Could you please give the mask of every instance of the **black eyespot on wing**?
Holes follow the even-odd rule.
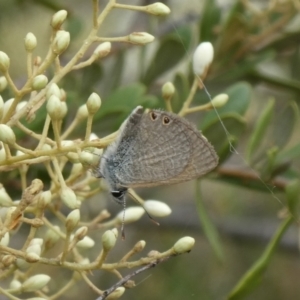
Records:
[[[170,122],[171,121],[169,117],[165,116],[163,118],[163,123],[164,125],[168,125]]]
[[[150,117],[154,122],[157,118],[157,114],[156,113],[152,111],[150,114]]]

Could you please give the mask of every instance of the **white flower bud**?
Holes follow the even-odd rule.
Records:
[[[34,253],[38,255],[39,257],[41,253],[41,246],[37,244],[35,244],[33,245],[28,246],[27,250],[26,248],[26,253]]]
[[[0,71],[5,72],[7,71],[10,65],[10,60],[7,54],[1,51],[0,52]]]
[[[7,113],[12,104],[14,100],[14,98],[11,98],[7,100],[4,102],[3,109],[3,111],[2,116],[4,117]]]
[[[44,86],[46,86],[48,82],[48,78],[44,75],[36,75],[38,76],[34,77],[32,84],[32,88],[35,90],[40,90],[44,88],[46,87]]]
[[[141,207],[130,207],[125,210],[124,224],[125,223],[129,223],[134,222],[138,220],[142,217],[145,212],[143,208]],[[123,217],[124,211],[122,211],[116,216],[116,220],[120,223],[124,222],[123,221]]]
[[[57,84],[56,83],[52,83],[50,87],[47,91],[46,96],[48,100],[51,96],[52,95],[54,95],[60,99],[61,97],[61,92]]]
[[[53,29],[58,30],[64,22],[66,20],[67,16],[67,11],[65,10],[61,10],[57,12],[53,15],[51,22],[51,25]]]
[[[155,2],[157,3],[154,3],[145,7],[147,12],[151,14],[159,16],[163,16],[167,15],[171,12],[169,8],[164,4],[159,2]]]
[[[180,254],[191,251],[195,243],[195,239],[187,236],[180,239],[176,242],[172,248],[175,254]]]
[[[10,238],[9,233],[10,232],[6,232],[3,237],[0,241],[0,245],[4,246],[8,246]]]
[[[117,237],[113,231],[111,230],[106,230],[102,236],[102,246],[104,251],[109,251],[114,247],[116,243]]]
[[[229,98],[227,94],[220,94],[216,96],[211,100],[212,105],[216,108],[224,106],[228,101]]]
[[[88,249],[88,248],[92,248],[95,244],[94,240],[87,236],[84,237],[75,245],[81,248]]]
[[[29,52],[31,52],[36,48],[37,44],[37,40],[34,34],[30,32],[28,33],[27,34],[25,38],[25,49]]]
[[[144,205],[145,210],[152,216],[159,217],[164,217],[170,215],[172,211],[170,207],[167,204],[160,201],[154,200],[147,200],[146,202],[145,200],[143,207]]]
[[[92,93],[89,97],[86,103],[88,111],[89,114],[94,115],[99,109],[101,105],[101,99],[98,94],[94,93]]]
[[[15,144],[16,140],[16,139],[15,135],[13,131],[8,125],[4,124],[0,124],[0,141],[7,144]]]
[[[87,118],[88,116],[88,112],[87,105],[85,104],[83,105],[82,105],[78,108],[77,112],[76,117],[79,121],[81,121]]]
[[[1,260],[2,264],[6,267],[8,267],[16,261],[16,257],[12,255],[4,255]]]
[[[154,40],[154,36],[151,35],[145,32],[134,32],[129,35],[129,39],[128,41],[133,44],[146,44],[152,42]]]
[[[62,103],[58,97],[54,95],[51,95],[47,102],[46,108],[48,113],[52,120],[61,120],[63,117],[65,113]]]
[[[100,161],[101,156],[96,155],[87,151],[82,151],[79,156],[79,160],[83,165],[92,166],[98,166]]]
[[[43,244],[44,240],[41,238],[34,238],[30,241],[29,246],[35,245],[39,245],[41,247]]]
[[[72,167],[71,174],[80,174],[82,173],[84,169],[83,170],[83,165],[80,163],[74,163]]]
[[[78,224],[80,220],[80,213],[79,209],[76,209],[74,210],[68,214],[65,224],[67,231],[71,232],[72,231],[73,231]]]
[[[0,184],[0,207],[11,207],[13,203],[12,199],[10,197],[7,193],[4,187]]]
[[[9,288],[12,289],[16,290],[20,288],[22,284],[21,283],[21,282],[15,279],[13,279],[10,283]]]
[[[40,195],[39,202],[42,207],[45,207],[51,202],[52,194],[50,190],[46,191],[43,191]]]
[[[175,92],[175,88],[173,84],[174,83],[168,82],[164,84],[162,88],[162,95],[164,99],[169,99],[173,96]]]
[[[93,55],[97,56],[97,58],[101,58],[106,56],[110,53],[111,49],[111,43],[109,42],[103,42],[105,43],[101,43],[94,51]]]
[[[22,288],[23,292],[33,292],[38,290],[42,288],[50,281],[51,277],[47,275],[43,274],[37,274],[39,275],[35,275],[29,278],[22,284]]]
[[[44,240],[45,242],[45,248],[48,248],[46,249],[53,247],[60,238],[60,235],[55,231],[49,228],[46,233],[45,236]],[[60,231],[60,230],[59,226],[55,225],[54,227],[59,233]]]
[[[70,162],[73,163],[79,163],[79,158],[78,154],[73,152],[68,152],[70,153],[66,153],[68,154],[66,155]]]
[[[105,298],[108,300],[113,300],[118,299],[124,294],[125,290],[125,288],[123,287],[119,287],[117,288],[110,294]]]
[[[22,109],[26,106],[28,102],[26,101],[22,101],[18,103],[16,107],[16,111],[20,111]]]
[[[134,247],[134,250],[137,252],[141,252],[144,248],[146,244],[146,242],[144,240],[140,240],[142,241],[137,242]]]
[[[58,55],[62,54],[68,47],[70,42],[70,33],[66,31],[62,30],[58,30],[54,39],[52,49],[54,54]]]
[[[82,240],[86,235],[88,231],[88,228],[85,226],[81,226],[83,227],[78,228],[75,233],[75,237],[80,240]]]
[[[7,79],[3,76],[1,76],[0,79],[0,92],[2,92],[7,86]],[[1,119],[1,114],[0,117]]]
[[[63,119],[66,115],[68,110],[67,104],[68,103],[61,101],[61,114]]]
[[[75,209],[79,207],[77,200],[77,198],[74,192],[71,188],[67,187],[65,187],[61,189],[60,194],[61,199],[65,204],[67,206],[72,209]]]
[[[39,261],[40,259],[40,255],[37,254],[33,252],[28,252],[30,253],[27,253],[25,258],[26,260],[26,262],[31,263],[35,263]]]
[[[98,135],[92,132],[90,135],[89,139],[90,141],[94,140],[98,140],[99,139]],[[93,149],[98,149],[96,148],[95,148]],[[102,150],[101,148],[100,150]]]
[[[194,74],[200,76],[204,74],[205,73],[212,62],[213,61],[214,51],[212,44],[209,42],[203,42],[198,45],[198,46],[195,51],[193,57],[193,68]]]
[[[6,153],[4,147],[3,148],[3,144],[4,143],[0,142],[0,162],[1,162],[5,161],[6,157]],[[1,205],[1,195],[0,197],[0,207]],[[4,206],[6,206],[5,204]]]
[[[119,235],[118,230],[117,228],[113,228],[111,231],[113,232],[116,237],[117,239],[118,237],[118,233]]]
[[[16,263],[17,267],[22,270],[26,269],[30,267],[30,264],[23,259],[19,258],[17,258]]]

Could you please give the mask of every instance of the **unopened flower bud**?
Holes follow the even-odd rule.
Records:
[[[33,238],[30,242],[29,244],[30,246],[35,245],[37,245],[42,246],[44,242],[45,241],[41,238]]]
[[[82,151],[79,156],[79,160],[83,165],[90,166],[95,166],[99,165],[100,160],[101,156],[96,155],[87,151]]]
[[[37,274],[39,275],[35,275],[27,279],[22,285],[22,291],[25,292],[33,292],[38,290],[42,288],[50,281],[51,277],[47,275],[43,274]]]
[[[15,144],[16,140],[15,134],[14,133],[12,129],[8,125],[4,124],[0,124],[0,141],[7,144]]]
[[[175,254],[181,254],[187,252],[189,252],[193,247],[195,243],[195,239],[187,236],[180,239],[176,242],[172,248]]]
[[[164,84],[162,88],[162,95],[165,100],[167,100],[171,98],[174,94],[175,92],[175,88],[173,84],[174,83],[168,82]]]
[[[129,39],[128,41],[133,44],[146,44],[152,42],[154,40],[154,36],[151,35],[145,32],[134,32],[129,35]]]
[[[44,88],[47,84],[48,82],[48,78],[44,75],[37,75],[33,80],[32,84],[32,88],[35,90],[40,90]]]
[[[54,54],[58,55],[62,54],[68,47],[70,42],[70,33],[66,31],[62,30],[58,30],[54,39],[52,49]]]
[[[6,232],[3,237],[0,241],[0,245],[4,246],[8,246],[10,238],[9,233],[10,232]]]
[[[28,103],[27,101],[22,101],[18,103],[16,107],[16,111],[19,111],[25,107]]]
[[[54,227],[56,230],[56,231],[52,229],[49,228],[46,233],[45,236],[44,241],[45,239],[45,248],[48,248],[46,249],[53,247],[60,238],[60,235],[56,232],[58,231],[59,233],[60,229],[59,226],[55,225]]]
[[[106,230],[102,236],[102,246],[104,251],[109,251],[114,247],[116,243],[117,237],[113,231],[111,230]]]
[[[140,240],[142,241],[137,242],[134,247],[134,250],[137,252],[141,252],[144,248],[146,244],[146,242],[144,240]]]
[[[87,236],[86,236],[75,245],[81,248],[87,249],[92,248],[95,244],[94,240]]]
[[[125,290],[125,288],[123,287],[119,287],[117,288],[110,294],[105,298],[108,300],[113,300],[118,299],[124,294]]]
[[[88,112],[87,105],[85,104],[83,105],[82,105],[78,108],[77,112],[76,117],[78,120],[79,121],[81,121],[87,118],[88,116]]]
[[[23,259],[19,258],[16,259],[16,264],[18,268],[22,270],[26,269],[30,267],[30,264]]]
[[[74,209],[73,211],[69,213],[66,219],[65,225],[68,232],[69,232],[73,231],[78,224],[80,220],[80,213],[79,209]]]
[[[62,101],[61,102],[61,115],[63,119],[66,115],[68,110],[67,103]]]
[[[16,257],[12,255],[4,255],[1,260],[2,264],[6,267],[8,267],[16,261]]]
[[[3,109],[3,114],[2,112],[3,117],[6,115],[12,104],[14,100],[14,98],[11,98],[9,99],[4,102]]]
[[[1,76],[0,79],[0,92],[2,92],[7,86],[7,79],[3,76]],[[1,119],[1,114],[0,117]]]
[[[220,94],[216,96],[211,100],[212,105],[216,108],[224,106],[228,101],[229,98],[227,94]]]
[[[86,235],[88,231],[88,228],[85,226],[81,226],[83,227],[78,228],[75,233],[75,237],[79,240],[83,239]]]
[[[10,65],[10,60],[7,54],[1,51],[0,52],[0,71],[4,72],[5,73],[8,69]]]
[[[65,10],[61,10],[57,12],[53,15],[51,22],[51,25],[53,29],[58,30],[66,19],[67,15],[67,11]]]
[[[30,252],[26,254],[25,258],[26,262],[31,263],[35,263],[39,261],[40,259],[40,255],[37,254],[33,252]]]
[[[195,51],[193,57],[193,70],[195,75],[201,76],[206,73],[208,68],[212,62],[213,61],[214,51],[212,44],[209,42],[203,42],[198,45],[198,46]]]
[[[9,288],[12,289],[16,290],[20,289],[20,288],[22,284],[21,282],[15,279],[13,279],[10,283]]]
[[[61,97],[61,92],[57,84],[56,83],[52,83],[50,87],[47,91],[46,96],[48,100],[51,96],[52,95],[54,95],[60,99]]]
[[[31,52],[36,48],[37,44],[37,40],[34,34],[30,32],[28,33],[27,34],[25,38],[25,49],[29,52]]]
[[[63,107],[62,103],[58,97],[54,95],[51,95],[47,102],[46,108],[48,113],[52,120],[61,120],[63,117],[65,113],[64,109],[63,111]]]
[[[97,58],[101,58],[106,56],[110,53],[111,49],[111,43],[109,42],[103,42],[105,43],[101,43],[94,51],[93,56],[94,54]]]
[[[77,200],[77,198],[74,192],[71,188],[67,187],[65,187],[61,189],[60,195],[61,199],[65,204],[67,206],[72,209],[75,209],[79,207]]]
[[[169,8],[169,7],[164,4],[160,2],[155,2],[157,3],[154,3],[145,7],[146,11],[151,14],[159,16],[163,16],[167,15],[171,12]]]
[[[143,208],[139,207],[130,207],[125,210],[124,224],[125,223],[129,223],[134,222],[140,219],[145,212]],[[124,211],[122,211],[116,216],[116,220],[120,223],[124,222],[123,221],[123,219]]]
[[[94,115],[99,109],[101,105],[101,99],[98,94],[94,93],[92,93],[89,97],[86,103],[88,111],[89,114]]]
[[[160,201],[154,200],[147,200],[146,202],[145,200],[143,207],[144,205],[145,210],[152,216],[159,217],[164,217],[170,215],[172,211],[171,210],[171,209],[167,204]]]
[[[52,195],[50,190],[46,191],[44,191],[40,194],[39,203],[42,207],[46,207],[51,201]]]
[[[27,250],[26,248],[26,253],[34,253],[38,255],[39,257],[41,253],[41,245],[35,244],[33,245],[28,246]]]

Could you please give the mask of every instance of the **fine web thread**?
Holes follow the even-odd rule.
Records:
[[[274,186],[270,187],[259,175],[255,169],[251,167],[243,156],[239,153],[230,140],[230,133],[227,129],[218,112],[212,101],[212,98],[201,78],[198,75],[194,74],[201,83],[206,94],[213,108],[222,127],[226,135],[227,140],[230,148],[229,148],[231,153],[236,154],[240,157],[247,167],[249,167],[251,171],[253,171],[258,180],[262,183],[265,188],[270,192],[271,196],[283,206],[284,206],[284,203],[277,197],[273,191],[276,187],[277,186]],[[177,35],[181,42],[186,54],[188,54],[188,51],[183,42],[173,20],[172,25]]]

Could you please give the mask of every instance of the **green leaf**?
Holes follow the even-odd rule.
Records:
[[[233,289],[229,295],[227,299],[230,300],[234,300],[243,299],[244,296],[249,294],[252,289],[261,281],[264,272],[269,264],[273,254],[275,251],[283,235],[293,221],[293,217],[289,217],[288,219],[284,220],[280,226],[265,250],[261,256],[239,281]]]
[[[200,221],[202,225],[203,230],[209,242],[212,247],[215,254],[220,261],[223,261],[224,259],[222,246],[218,232],[212,221],[210,219],[204,206],[201,195],[200,190],[200,180],[196,180],[196,188],[197,208],[198,212]]]
[[[172,34],[163,39],[146,72],[142,80],[143,83],[148,87],[153,81],[180,62],[180,61],[185,55],[190,45],[191,39],[191,32],[188,27],[184,27],[177,31],[176,34]]]
[[[222,119],[223,127],[219,119],[216,119],[211,122],[206,124],[206,127],[202,128],[203,134],[210,142],[214,147],[219,156],[220,162],[221,164],[231,153],[231,145],[233,146],[237,142],[238,138],[244,130],[246,126],[246,122],[241,116],[236,113],[229,113],[226,115],[222,115]],[[223,125],[227,130],[227,132],[225,131]],[[226,133],[229,132],[229,135]]]
[[[299,213],[299,209],[300,191],[300,180],[298,179],[290,182],[286,185],[285,190],[287,201],[288,207],[290,212],[294,217],[298,217]]]
[[[240,82],[233,85],[223,92],[229,96],[229,100],[227,104],[217,110],[220,117],[229,113],[236,113],[240,115],[244,115],[248,108],[251,99],[252,89],[248,83],[244,82]],[[206,113],[202,121],[201,126],[202,128],[206,128],[210,124],[216,120],[220,121],[219,120],[218,116],[214,110]]]
[[[246,156],[249,162],[253,157],[253,154],[254,150],[257,150],[258,146],[261,142],[267,129],[273,115],[274,105],[275,101],[272,98],[267,104],[263,110],[257,122],[249,141],[247,148]]]
[[[293,101],[292,101],[283,109],[277,114],[276,115],[276,120],[274,123],[272,133],[272,144],[273,144],[280,148],[283,148],[287,143],[289,141],[294,129],[296,123],[298,118],[298,108],[295,102]]]
[[[300,157],[300,143],[298,144],[297,144],[291,148],[290,148],[279,153],[276,160],[277,165],[279,165],[283,163],[286,163],[287,161],[291,161]]]
[[[219,23],[221,18],[221,11],[215,0],[206,0],[205,5],[202,11],[202,18],[200,18],[200,20],[199,25],[200,27],[199,34],[200,32],[199,41],[208,41],[212,42],[216,37],[216,35],[214,31],[216,27]]]

